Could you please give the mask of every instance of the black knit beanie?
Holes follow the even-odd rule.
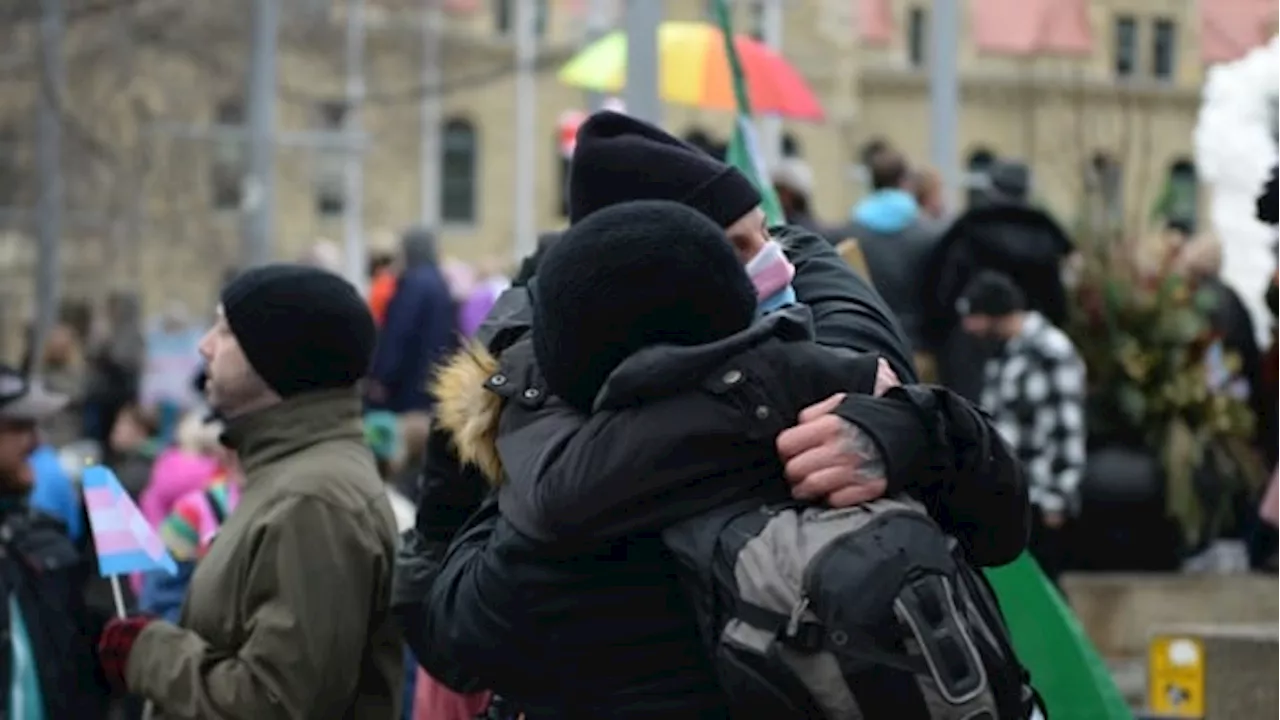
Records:
[[[534,302],[533,341],[536,358],[550,391],[584,412],[589,412],[602,385],[621,362],[641,348],[661,344],[688,346],[710,343],[746,329],[753,321],[757,303],[756,291],[721,229],[697,211],[669,201],[637,201],[606,208],[571,226],[556,243],[548,248],[532,285]]]
[[[993,271],[981,271],[968,282],[957,302],[957,311],[960,316],[977,315],[1001,317],[1025,310],[1027,306],[1027,301],[1024,293],[1007,275]]]
[[[760,204],[761,196],[749,180],[737,170],[654,126],[623,114],[604,111],[591,115],[579,129],[570,169],[569,192],[570,223],[576,223],[597,210],[623,202],[646,199],[675,201],[700,212],[721,227],[727,227]]]
[[[353,386],[367,373],[376,341],[376,329],[369,309],[354,287],[346,279],[327,271],[297,264],[274,264],[247,269],[223,288],[221,300],[224,316],[251,366],[277,394],[288,397],[309,391]]]

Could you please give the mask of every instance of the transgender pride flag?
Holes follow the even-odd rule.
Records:
[[[84,500],[98,557],[100,576],[113,578],[117,575],[162,570],[171,575],[177,574],[177,565],[156,532],[147,522],[111,470],[101,465],[87,467],[82,474]]]

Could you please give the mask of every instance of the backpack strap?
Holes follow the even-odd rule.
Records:
[[[790,647],[806,652],[818,652],[824,649],[826,631],[819,622],[793,620],[791,616],[769,610],[752,603],[738,599],[733,617],[751,626],[773,634]]]
[[[829,652],[837,657],[875,664],[913,674],[928,673],[928,667],[923,659],[881,650],[878,641],[853,628],[829,631],[820,623],[798,619],[807,607],[807,601],[803,601],[791,615],[776,612],[739,599],[736,605],[734,617],[747,624],[775,635],[782,644],[799,651],[808,653]]]
[[[951,548],[959,566],[957,576],[966,587],[974,608],[991,630],[990,634],[997,645],[997,649],[1021,686],[1020,697],[1015,699],[1001,699],[1003,704],[1018,703],[1019,718],[1029,718],[1037,708],[1045,720],[1049,718],[1047,707],[1039,693],[1032,683],[1030,672],[1020,661],[1009,640],[1009,632],[995,592],[984,573],[969,564],[959,543],[955,542]]]

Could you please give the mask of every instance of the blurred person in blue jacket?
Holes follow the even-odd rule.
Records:
[[[84,520],[78,490],[73,479],[63,466],[57,449],[46,443],[41,443],[32,453],[28,460],[33,476],[34,484],[28,501],[31,507],[44,512],[62,521],[66,526],[68,536],[76,545],[82,540],[84,531]]]
[[[430,231],[415,227],[404,234],[402,241],[403,269],[398,279],[396,291],[389,304],[366,385],[370,408],[398,413],[430,411],[431,403],[426,387],[431,370],[458,346],[456,307],[438,263],[436,239]]]

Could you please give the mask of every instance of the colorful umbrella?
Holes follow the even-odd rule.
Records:
[[[711,109],[733,111],[737,110],[731,70],[725,55],[725,42],[720,30],[709,24],[686,22],[666,22],[659,28],[659,92],[663,101]],[[800,120],[821,121],[824,117],[822,107],[800,74],[781,56],[766,46],[746,36],[735,35],[733,40],[746,77],[752,111],[758,114],[773,114]],[[618,30],[602,38],[581,51],[560,70],[559,79],[568,85],[595,92],[616,93],[625,86],[627,57],[627,36]]]

